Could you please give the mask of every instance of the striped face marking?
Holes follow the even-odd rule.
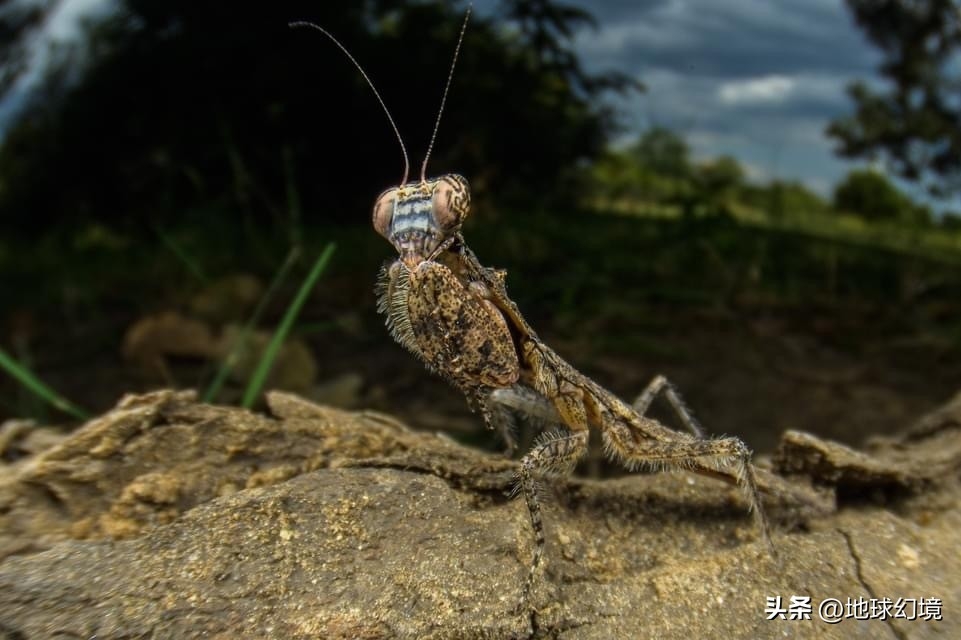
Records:
[[[432,259],[447,246],[460,229],[469,212],[470,194],[466,179],[456,174],[448,174],[435,179],[409,183],[386,190],[378,198],[373,209],[373,227],[395,247],[404,263],[412,270],[419,263]]]

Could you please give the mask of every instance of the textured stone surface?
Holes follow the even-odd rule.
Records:
[[[767,554],[735,489],[709,479],[683,473],[558,482],[546,490],[547,552],[532,615],[517,607],[533,543],[524,502],[508,498],[515,463],[458,445],[442,435],[415,432],[383,414],[331,410],[282,393],[270,395],[270,415],[196,404],[189,393],[161,392],[132,398],[2,477],[0,502],[0,638],[601,638],[961,638],[961,563],[957,549],[961,416],[956,403],[926,417],[900,440],[877,441],[863,453],[797,434],[787,435],[775,468],[804,475],[841,496],[839,512],[799,522],[790,506],[768,502],[780,564]],[[809,595],[815,604],[828,597],[940,597],[943,601],[944,621],[766,621],[764,613],[767,596]]]

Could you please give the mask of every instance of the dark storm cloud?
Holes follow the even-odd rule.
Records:
[[[624,140],[635,138],[640,130],[653,125],[669,126],[685,135],[699,157],[733,154],[758,178],[781,177],[804,180],[824,193],[850,166],[832,155],[832,142],[823,135],[828,122],[853,110],[844,88],[855,79],[872,80],[881,57],[852,22],[842,0],[611,0],[578,4],[596,17],[599,28],[580,31],[574,46],[588,69],[595,71],[614,69],[630,74],[648,85],[647,94],[616,102],[627,130]]]
[[[581,33],[584,50],[604,62],[622,68],[644,66],[717,77],[749,77],[762,74],[825,71],[845,73],[871,73],[879,58],[855,28],[840,0],[770,0],[658,0],[653,2],[599,2],[584,6],[595,15],[601,28],[596,34]]]

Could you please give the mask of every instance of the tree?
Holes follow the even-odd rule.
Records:
[[[854,115],[835,120],[827,129],[828,134],[839,141],[837,152],[846,157],[870,157],[878,154],[885,157],[896,174],[924,185],[936,196],[961,191],[961,69],[957,63],[961,52],[961,11],[956,0],[846,0],[856,22],[882,51],[885,59],[879,70],[890,87],[880,92],[861,82],[851,85],[848,90],[857,107]]]
[[[698,191],[698,195],[708,206],[711,213],[725,214],[730,211],[730,202],[735,192],[743,185],[745,177],[744,170],[734,157],[723,155],[697,167],[694,176],[694,181]]]
[[[697,180],[702,190],[711,196],[726,196],[742,185],[745,179],[745,173],[739,162],[730,155],[722,155],[698,167]]]
[[[830,208],[828,204],[823,198],[800,183],[793,181],[773,180],[765,190],[761,206],[767,208],[771,216],[776,219],[791,219],[796,220],[815,217],[827,214]]]
[[[629,149],[630,154],[640,166],[662,176],[676,178],[685,178],[690,176],[691,170],[689,158],[689,149],[684,139],[674,132],[663,127],[655,126],[644,133],[636,144]]]
[[[952,211],[947,211],[942,214],[940,222],[941,228],[948,231],[957,232],[961,232],[961,213]]]
[[[464,12],[448,0],[376,0],[321,3],[297,0],[232,5],[228,13],[221,5],[183,0],[121,0],[115,14],[90,29],[85,68],[38,92],[0,149],[0,216],[5,222],[40,229],[65,219],[82,218],[139,225],[216,211],[257,223],[284,222],[295,202],[334,221],[364,221],[377,191],[401,180],[402,158],[383,113],[359,73],[330,42],[313,29],[289,30],[289,20],[314,20],[336,35],[363,65],[390,108],[411,153],[411,179],[416,179],[435,119]],[[535,5],[541,9],[525,16],[525,28],[512,32],[476,15],[467,32],[428,172],[462,171],[479,191],[503,197],[564,198],[564,172],[600,153],[616,123],[596,99],[605,88],[630,86],[616,76],[585,74],[571,51],[569,33],[585,20],[578,12],[549,10],[554,3],[510,0],[505,7]],[[538,20],[549,21],[549,27],[537,29]]]
[[[839,210],[856,214],[868,220],[876,221],[905,219],[913,208],[913,204],[882,174],[873,170],[852,170],[836,188],[834,194],[834,206]]]

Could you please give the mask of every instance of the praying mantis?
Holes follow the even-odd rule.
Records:
[[[376,87],[353,56],[333,35],[313,23],[297,22],[290,25],[314,28],[332,40],[359,70],[383,108],[401,146],[405,168],[401,183],[382,192],[373,205],[372,227],[396,249],[398,258],[382,268],[376,289],[378,309],[394,339],[464,394],[470,407],[481,415],[488,427],[501,430],[509,439],[508,415],[516,413],[554,426],[540,435],[519,462],[515,489],[524,495],[534,537],[534,549],[522,593],[522,604],[529,607],[545,547],[545,532],[536,482],[543,476],[569,474],[587,451],[590,428],[600,429],[607,455],[630,469],[686,469],[732,482],[742,489],[766,545],[774,555],[769,525],[761,504],[759,486],[772,493],[792,493],[783,480],[754,468],[751,450],[737,437],[707,438],[671,383],[657,375],[631,406],[569,364],[538,337],[506,290],[507,272],[484,266],[466,243],[461,229],[470,211],[471,194],[467,180],[456,173],[428,179],[427,168],[471,11],[470,6],[465,16],[419,180],[408,181],[409,161],[402,137]],[[662,392],[687,430],[678,432],[645,415],[653,399]]]

